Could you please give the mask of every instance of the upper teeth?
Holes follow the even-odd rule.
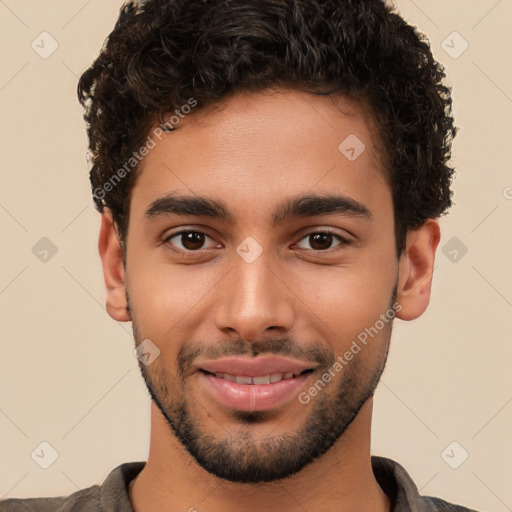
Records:
[[[233,375],[229,374],[215,373],[216,377],[241,384],[268,384],[278,382],[284,379],[290,379],[294,377],[294,374],[290,372],[291,373],[274,373],[256,377]]]

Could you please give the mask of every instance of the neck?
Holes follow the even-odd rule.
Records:
[[[391,503],[375,479],[371,466],[370,439],[372,402],[370,398],[342,436],[326,453],[294,475],[283,480],[269,483],[247,484],[232,483],[218,478],[202,469],[176,439],[157,407],[151,404],[151,432],[150,451],[146,465],[129,487],[129,497],[135,512],[149,512],[153,510],[181,511],[242,512],[254,511],[255,507],[271,512],[278,511],[301,512],[308,510],[327,512],[334,510],[341,512],[371,510],[377,512],[389,512]]]

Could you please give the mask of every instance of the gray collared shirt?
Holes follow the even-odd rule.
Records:
[[[128,490],[128,485],[145,466],[145,462],[131,462],[122,464],[111,471],[102,485],[94,485],[88,488],[77,491],[70,495],[64,497],[12,499],[0,500],[0,512],[134,512],[129,499]],[[372,467],[378,483],[389,497],[391,502],[391,512],[476,512],[475,510],[452,504],[438,498],[420,496],[416,486],[409,475],[401,465],[387,458],[372,456]]]

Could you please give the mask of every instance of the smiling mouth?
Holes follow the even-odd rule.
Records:
[[[218,405],[232,411],[236,410],[240,411],[251,412],[270,410],[292,403],[293,397],[299,393],[315,370],[310,368],[304,368],[305,364],[286,364],[278,361],[274,363],[267,363],[265,370],[261,365],[257,368],[252,364],[231,364],[233,373],[226,373],[230,365],[209,363],[210,369],[198,368],[197,373],[200,385],[207,395]],[[286,365],[290,368],[282,368]]]
[[[290,372],[286,373],[274,373],[252,377],[245,375],[235,375],[227,373],[214,373],[201,369],[200,371],[207,375],[209,375],[234,383],[248,385],[261,385],[278,383],[283,380],[289,380],[302,375],[313,372],[313,369],[307,369],[299,373],[294,373]]]

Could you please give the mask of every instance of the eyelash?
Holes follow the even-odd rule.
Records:
[[[312,252],[320,254],[325,253],[331,253],[341,249],[342,247],[350,245],[352,242],[350,239],[346,238],[335,232],[325,228],[324,230],[312,231],[304,235],[299,241],[299,242],[312,235],[319,234],[328,234],[339,240],[339,244],[329,249],[322,250],[308,249],[303,249],[311,253]],[[209,238],[213,238],[203,231],[198,229],[185,229],[171,234],[164,239],[162,243],[170,244],[170,240],[186,233],[197,233]],[[211,249],[185,250],[173,247],[171,249],[179,252],[187,257],[192,257],[195,255],[203,253]]]

